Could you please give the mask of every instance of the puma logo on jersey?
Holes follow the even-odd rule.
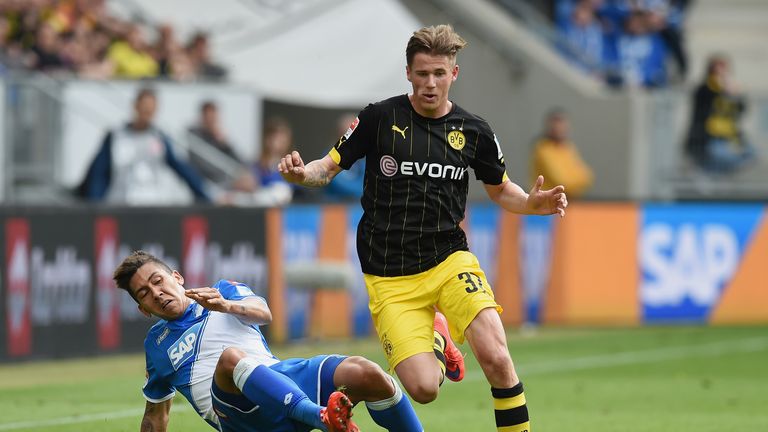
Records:
[[[404,130],[403,128],[402,131],[398,126],[393,124],[390,130],[400,133],[403,138],[404,140],[405,138],[405,131],[410,127],[406,126]]]

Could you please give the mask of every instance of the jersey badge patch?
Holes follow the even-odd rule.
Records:
[[[160,336],[157,337],[156,341],[156,345],[160,345],[163,341],[170,333],[170,329],[169,329],[166,327],[160,335]]]
[[[458,150],[462,150],[466,143],[466,139],[463,133],[459,130],[453,130],[448,133],[447,139],[449,144],[453,149]]]
[[[501,149],[501,146],[495,134],[494,135],[494,141],[497,147],[497,156],[498,160],[502,163],[504,163],[504,158],[503,153]]]
[[[359,119],[360,118],[356,117],[349,126],[346,132],[345,133],[339,140],[337,147],[340,147],[352,134],[355,130],[359,124]]]
[[[388,177],[392,177],[397,173],[398,169],[397,161],[393,157],[388,155],[383,155],[380,160],[380,167],[382,174]]]

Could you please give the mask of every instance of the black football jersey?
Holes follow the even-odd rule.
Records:
[[[329,153],[338,166],[348,170],[356,160],[366,157],[366,164],[363,195],[361,201],[364,212],[357,230],[357,249],[363,272],[380,276],[399,276],[423,272],[438,264],[453,252],[468,249],[466,236],[459,224],[464,218],[468,187],[469,167],[473,170],[477,179],[491,185],[498,185],[507,179],[500,145],[487,122],[454,104],[449,114],[437,119],[423,117],[414,110],[406,94],[366,106]]]

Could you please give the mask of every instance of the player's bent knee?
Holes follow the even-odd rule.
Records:
[[[439,393],[439,385],[433,385],[432,383],[428,383],[424,381],[414,382],[409,383],[403,382],[403,386],[410,397],[415,401],[421,404],[427,404],[435,400]]]
[[[406,392],[412,399],[421,404],[427,404],[438,398],[437,395],[440,391],[440,381],[437,379],[432,379],[428,376],[430,375],[419,374],[415,375],[410,375],[405,378],[400,375],[400,379]]]
[[[391,382],[388,377],[388,376],[379,365],[363,357],[354,357],[359,366],[360,372],[363,376],[363,381],[371,384],[375,384],[376,387],[391,387]]]
[[[223,351],[218,360],[214,373],[214,381],[221,390],[228,393],[239,393],[239,390],[235,384],[233,379],[234,371],[238,363],[243,359],[247,357],[246,353],[237,348],[229,347]]]
[[[377,395],[385,397],[391,396],[394,391],[392,382],[388,376],[379,365],[363,357],[357,356],[350,356],[339,367],[339,380],[341,384],[354,389],[371,396]],[[364,387],[365,391],[362,391]]]
[[[231,376],[236,366],[240,360],[246,357],[246,353],[239,349],[233,347],[229,347],[224,350],[219,358],[216,368],[217,372],[226,374]]]

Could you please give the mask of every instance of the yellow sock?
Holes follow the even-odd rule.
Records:
[[[493,388],[491,390],[494,401],[495,417],[498,432],[530,432],[530,424],[526,401],[522,383],[519,383],[513,387],[505,389]]]

